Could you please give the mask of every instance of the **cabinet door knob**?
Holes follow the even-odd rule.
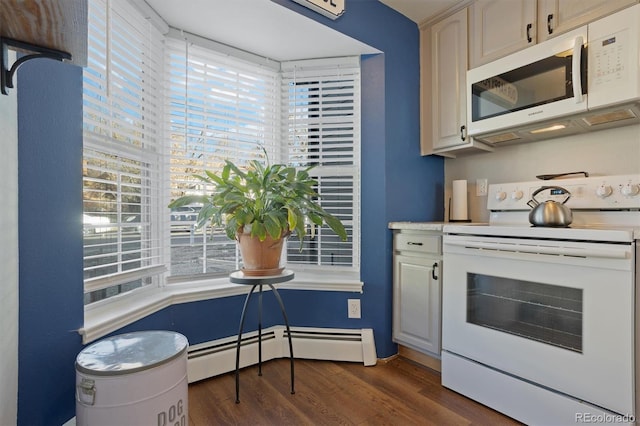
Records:
[[[438,280],[438,277],[436,275],[436,271],[438,267],[438,266],[437,262],[433,264],[432,269],[432,277],[434,280]]]
[[[460,130],[461,140],[464,141],[466,140],[466,132],[465,134],[466,126],[464,125],[463,124],[460,128]]]
[[[553,18],[553,14],[549,14],[547,17],[547,24],[548,34],[552,34],[553,33],[552,22]]]
[[[532,25],[533,24],[529,23],[526,28],[526,34],[528,43],[531,43],[532,41],[531,33]]]

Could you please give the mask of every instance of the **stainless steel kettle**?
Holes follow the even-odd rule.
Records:
[[[573,219],[571,211],[565,204],[571,196],[570,192],[564,188],[557,186],[543,186],[537,190],[531,195],[532,199],[526,203],[533,208],[529,214],[529,222],[535,226],[558,227],[566,227],[570,225]],[[567,194],[566,198],[561,202],[550,200],[540,202],[535,199],[536,195],[545,190],[551,190],[551,194]]]

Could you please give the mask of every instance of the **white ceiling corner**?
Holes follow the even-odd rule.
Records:
[[[380,53],[377,49],[343,34],[269,0],[144,0],[171,27],[265,57],[279,61]]]

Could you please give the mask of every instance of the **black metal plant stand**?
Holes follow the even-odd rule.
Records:
[[[239,396],[239,370],[240,352],[243,329],[248,304],[256,288],[259,287],[258,312],[258,376],[262,375],[261,365],[262,363],[262,300],[263,286],[266,285],[271,289],[279,304],[285,323],[289,346],[290,355],[291,385],[291,394],[295,394],[294,385],[294,359],[291,335],[288,319],[284,305],[280,296],[273,284],[282,283],[294,279],[294,272],[289,270],[284,270],[281,274],[272,276],[247,276],[241,271],[236,271],[230,274],[230,282],[238,284],[248,285],[252,286],[245,299],[240,321],[236,350],[236,366],[235,371],[236,393],[236,403],[240,403]]]

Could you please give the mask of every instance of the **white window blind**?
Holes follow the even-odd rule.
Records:
[[[88,31],[88,65],[83,72],[83,195],[85,304],[97,301],[146,285],[155,283],[164,268],[160,245],[161,159],[159,133],[160,129],[161,83],[163,60],[162,35],[126,1],[91,0],[89,4]]]
[[[262,159],[261,145],[268,151],[271,162],[279,162],[279,76],[275,70],[219,53],[184,40],[167,39],[166,47],[165,106],[169,158],[168,191],[171,200],[186,194],[210,194],[213,188],[206,188],[192,174],[204,175],[204,170],[219,171],[227,158],[241,167],[253,159]],[[194,230],[194,225],[200,206],[185,206],[170,213],[170,250],[171,280],[227,274],[238,268],[240,260],[235,242],[228,239],[222,230]]]
[[[357,270],[359,265],[360,171],[360,65],[358,57],[297,61],[282,63],[282,81],[283,133],[286,137],[289,164],[298,167],[316,166],[311,173],[318,181],[317,191],[320,195],[320,205],[343,222],[349,236],[348,240],[343,243],[327,225],[313,230],[304,240],[302,251],[295,237],[288,245],[288,263],[323,266],[348,267]]]

